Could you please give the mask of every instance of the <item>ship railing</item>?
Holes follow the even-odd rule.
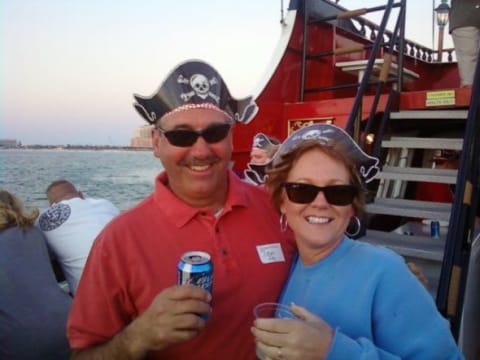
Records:
[[[361,35],[365,39],[373,42],[379,35],[379,25],[361,16],[356,16],[349,19],[351,22],[351,26],[342,27],[344,31],[357,35]],[[434,63],[438,62],[438,50],[436,50],[406,38],[404,40],[404,52],[405,56],[429,63]],[[454,48],[443,48],[442,53],[447,53],[447,62],[453,62],[455,50]],[[384,39],[384,43],[389,43],[390,39],[393,35],[392,31],[385,29],[383,35]],[[335,3],[331,5],[348,13],[344,8]],[[398,44],[395,45],[395,50],[398,51]],[[354,31],[351,30],[353,26]]]
[[[435,63],[439,62],[439,52],[429,47],[405,38],[404,49],[404,55],[428,63]],[[379,29],[378,25],[362,17],[360,17],[351,19],[355,26],[359,31],[360,34],[366,39],[373,41],[377,38]],[[443,48],[441,51],[446,54],[447,62],[453,62],[455,52],[455,48]],[[390,39],[393,35],[387,28],[383,34],[385,43],[389,43]],[[398,51],[398,45],[396,44],[394,49]],[[345,31],[349,31],[347,28]]]
[[[431,63],[438,62],[438,51],[426,46],[405,38],[405,44],[404,53],[405,55],[424,62]],[[364,18],[360,17],[352,19],[352,20],[356,25],[363,37],[372,41],[373,41],[377,38],[379,29],[378,25]],[[455,50],[454,48],[443,48],[442,53],[447,53],[447,61],[452,63]],[[393,34],[387,28],[384,33],[384,42],[388,43]],[[396,50],[398,51],[398,46],[396,46]],[[434,56],[436,53],[437,57]]]
[[[434,63],[438,62],[440,57],[438,51],[426,46],[405,38],[404,49],[404,55],[428,63]],[[372,41],[376,39],[378,35],[378,25],[364,18],[359,17],[352,20],[356,25],[363,37]],[[440,51],[447,54],[447,62],[453,62],[455,52],[455,48],[444,48]],[[388,43],[393,34],[387,28],[384,33],[384,42]],[[398,46],[395,44],[395,50],[398,50]]]

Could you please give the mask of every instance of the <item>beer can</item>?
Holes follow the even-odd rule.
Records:
[[[432,220],[430,226],[431,224],[431,237],[435,238],[439,238],[440,236],[440,225],[439,221]]]
[[[182,255],[177,266],[178,273],[177,282],[179,284],[191,284],[203,288],[212,293],[213,279],[213,266],[210,255],[208,253],[200,251],[191,251]]]

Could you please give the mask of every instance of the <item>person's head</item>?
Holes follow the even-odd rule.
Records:
[[[366,155],[346,132],[336,126],[325,124],[317,124],[300,129],[294,133],[281,145],[274,158],[266,180],[266,187],[270,191],[274,205],[285,218],[295,235],[300,254],[309,258],[313,253],[323,257],[336,247],[343,238],[345,232],[353,217],[363,215],[365,203],[365,193],[362,182],[369,182],[378,171],[378,159]]]
[[[17,226],[21,228],[26,228],[31,227],[34,223],[36,218],[38,217],[39,211],[37,208],[32,209],[28,212],[24,211],[21,201],[16,197],[12,194],[5,190],[0,189],[0,230],[3,230],[7,228]]]
[[[73,184],[66,180],[62,179],[60,180],[56,180],[49,184],[46,191],[47,196],[48,200],[51,205],[59,202],[63,200],[68,200],[74,198],[84,198],[82,192],[77,190]]]
[[[261,165],[268,163],[273,157],[279,146],[280,142],[279,140],[271,136],[268,136],[262,133],[257,133],[253,139],[252,148],[250,154],[250,163],[254,164]]]
[[[227,171],[233,150],[232,127],[235,122],[248,123],[258,110],[251,97],[237,101],[232,97],[219,73],[209,65],[200,61],[188,61],[175,68],[152,97],[146,98],[134,94],[137,102],[134,107],[148,122],[155,125],[152,142],[155,156],[160,159],[168,177],[168,186],[177,196],[191,206],[217,208],[222,206],[226,198],[228,183]]]

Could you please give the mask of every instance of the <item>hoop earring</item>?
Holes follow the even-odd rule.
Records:
[[[356,216],[352,216],[352,217],[348,226],[344,233],[349,237],[352,238],[356,236],[360,233],[361,229],[361,223],[360,219]]]
[[[285,214],[282,213],[280,217],[280,228],[281,232],[285,232],[287,229],[288,224],[287,221]]]

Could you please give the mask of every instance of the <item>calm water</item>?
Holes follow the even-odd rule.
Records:
[[[5,189],[17,195],[27,208],[34,206],[44,208],[49,205],[44,191],[50,182],[62,178],[67,179],[74,183],[86,196],[109,199],[121,210],[127,209],[135,204],[152,192],[154,179],[156,175],[162,168],[160,161],[154,157],[151,151],[133,151],[111,150],[100,151],[82,150],[0,150],[0,187]]]

